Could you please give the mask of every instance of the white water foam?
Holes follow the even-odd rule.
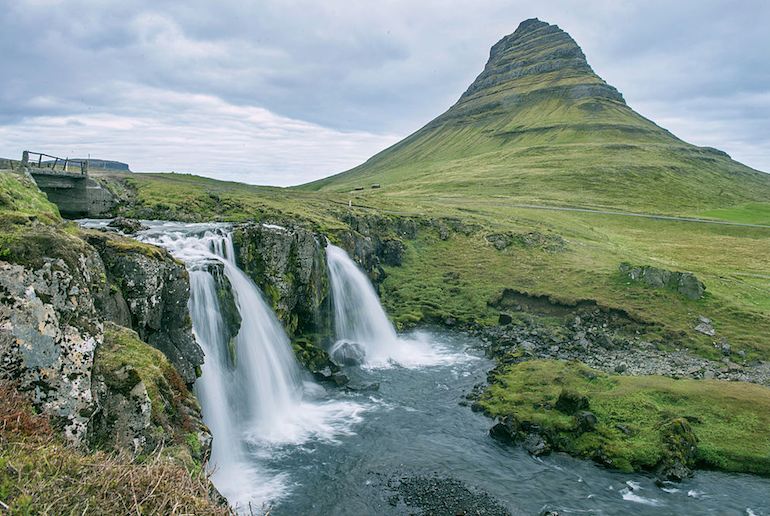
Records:
[[[621,489],[619,492],[624,500],[632,502],[657,507],[663,504],[657,499],[644,497],[635,492],[642,490],[641,485],[637,482],[628,480],[626,483],[628,487]]]

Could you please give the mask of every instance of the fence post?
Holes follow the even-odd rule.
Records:
[[[27,167],[29,162],[29,151],[25,150],[26,151],[23,151],[21,166],[23,167]]]

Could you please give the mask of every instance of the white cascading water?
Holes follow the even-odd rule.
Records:
[[[336,435],[351,434],[351,426],[361,420],[362,406],[355,403],[308,399],[323,392],[322,388],[303,379],[286,334],[254,283],[236,264],[231,235],[225,226],[166,223],[143,233],[141,239],[167,248],[175,257],[184,261],[190,273],[191,295],[189,304],[194,333],[205,354],[205,361],[195,389],[201,403],[204,419],[214,437],[210,464],[213,482],[231,504],[243,511],[259,510],[262,506],[287,494],[287,474],[279,474],[259,467],[260,459],[268,458],[277,447],[289,444],[299,444],[313,438],[333,442]],[[216,294],[217,284],[210,271],[213,263],[221,263],[242,320],[235,347],[236,354],[234,367],[228,357],[228,344],[220,305]]]
[[[368,277],[349,256],[344,250],[331,244],[327,244],[327,260],[334,308],[335,342],[331,350],[332,356],[339,350],[352,343],[361,347],[364,352],[363,364],[370,367],[385,367],[392,364],[409,367],[447,363],[453,361],[456,357],[450,357],[439,347],[422,338],[410,339],[399,338],[393,326],[381,305],[378,297]]]

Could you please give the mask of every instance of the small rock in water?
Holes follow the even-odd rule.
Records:
[[[550,447],[539,434],[533,433],[529,433],[523,442],[522,445],[527,452],[536,457],[550,453]]]
[[[364,348],[360,344],[353,342],[341,340],[334,344],[334,345],[330,351],[330,356],[333,361],[339,365],[350,366],[360,365],[364,363],[366,354]]]
[[[147,227],[138,220],[121,217],[117,217],[108,224],[108,227],[117,229],[125,234],[134,234],[140,231],[147,229]]]

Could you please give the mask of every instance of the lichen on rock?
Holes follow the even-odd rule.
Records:
[[[81,444],[86,433],[88,420],[94,410],[91,388],[91,370],[94,351],[102,340],[103,327],[93,302],[94,290],[99,289],[99,278],[103,275],[101,263],[96,253],[85,251],[73,266],[60,258],[41,258],[42,265],[36,269],[0,261],[0,378],[18,383],[23,391],[31,391],[34,404],[42,412],[52,417],[62,428],[68,440],[77,445]]]

